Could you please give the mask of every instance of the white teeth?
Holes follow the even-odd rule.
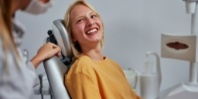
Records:
[[[89,34],[97,31],[97,29],[93,29],[89,31],[86,33]]]

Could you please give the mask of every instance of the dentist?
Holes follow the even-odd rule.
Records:
[[[33,58],[31,61],[26,64],[24,58],[22,57],[21,50],[19,49],[21,42],[22,37],[25,31],[24,30],[20,23],[14,19],[15,13],[19,10],[33,14],[41,14],[46,12],[51,5],[51,0],[0,0],[0,99],[30,99],[33,94],[33,87],[37,82],[37,76],[35,70],[41,62],[55,55],[59,55],[60,48],[52,43],[48,43],[40,47],[40,48],[37,53]]]

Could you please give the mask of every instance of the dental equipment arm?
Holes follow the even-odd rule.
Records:
[[[189,78],[189,82],[185,83],[181,83],[165,90],[162,93],[161,91],[161,95],[160,99],[197,99],[198,95],[198,91],[197,74],[197,69],[198,54],[196,53],[195,61],[190,61]],[[191,14],[191,35],[196,35],[197,37],[198,30],[197,26],[198,26],[198,8],[197,3],[198,5],[198,0],[183,0],[186,4],[186,12],[187,14]],[[198,46],[198,42],[196,39],[196,43],[192,46],[195,46],[195,51],[197,51]]]

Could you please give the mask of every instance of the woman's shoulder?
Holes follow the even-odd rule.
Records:
[[[92,63],[92,61],[89,57],[85,55],[81,55],[78,59],[76,59],[74,63],[78,64],[79,65],[87,65],[91,63]]]
[[[93,68],[93,64],[94,66],[93,61],[87,56],[83,55],[81,56],[75,60],[75,61],[71,66],[70,70],[72,71],[79,72],[86,72],[92,69],[90,68]]]
[[[115,65],[119,65],[116,61],[110,58],[106,57],[106,61],[110,63]]]

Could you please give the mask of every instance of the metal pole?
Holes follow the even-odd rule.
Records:
[[[198,27],[197,29],[198,24],[197,26],[198,22],[198,15],[196,14],[198,14],[197,10],[198,12],[198,8],[197,4],[198,4],[196,1],[195,13],[192,13],[191,22],[191,34],[192,34],[196,35],[198,32]],[[198,69],[197,71],[198,67],[197,69],[197,63],[195,62],[196,63],[190,62],[190,76],[189,74],[190,78],[189,81],[190,79],[190,84],[197,84],[197,76],[198,74],[197,73]],[[197,44],[197,41],[196,42]]]

